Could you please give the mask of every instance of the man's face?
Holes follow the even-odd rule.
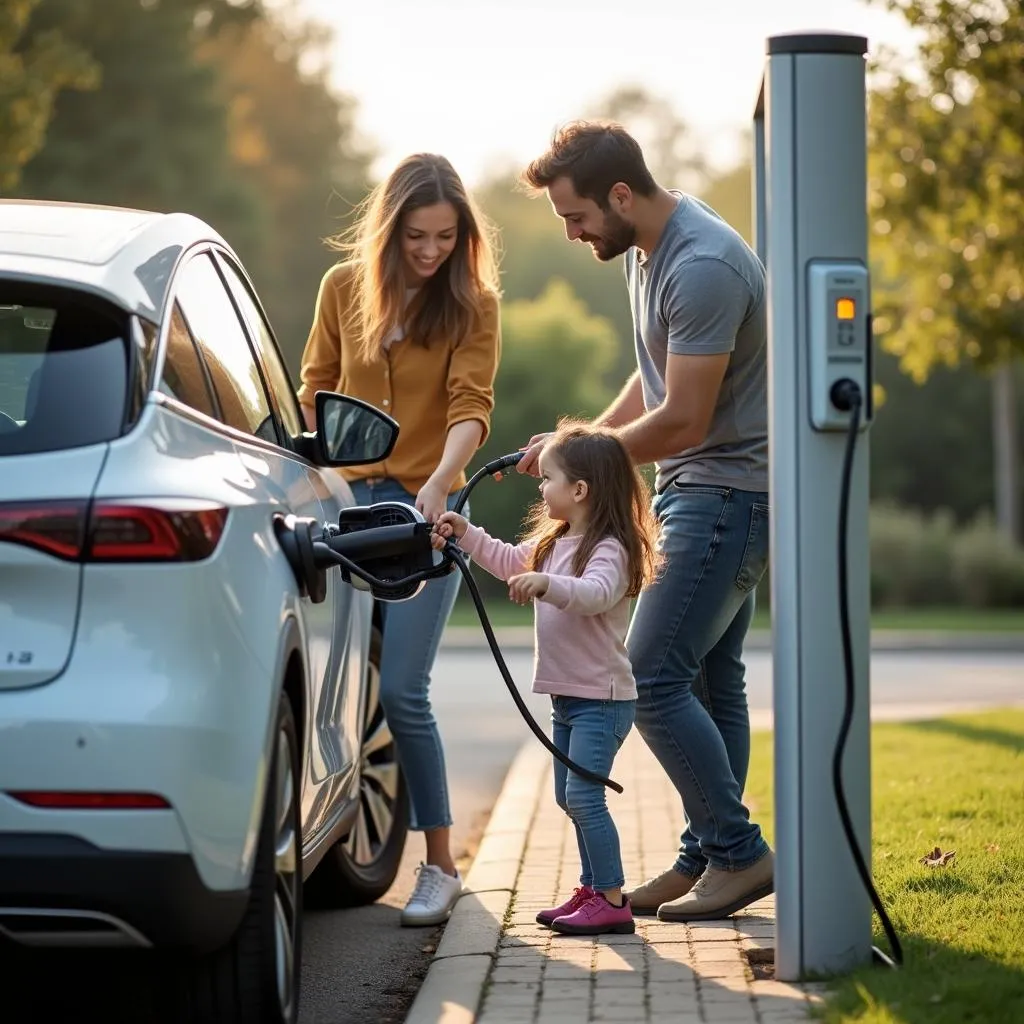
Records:
[[[555,180],[547,189],[548,196],[555,213],[564,221],[567,240],[589,243],[596,258],[601,261],[609,261],[622,254],[636,243],[636,230],[632,222],[614,209],[602,210],[595,200],[578,197],[569,178],[563,177]]]

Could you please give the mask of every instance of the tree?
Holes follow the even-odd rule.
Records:
[[[602,263],[595,259],[589,246],[567,242],[561,222],[544,196],[529,196],[517,188],[514,174],[486,183],[475,193],[484,210],[500,229],[502,241],[502,283],[506,301],[539,299],[554,278],[563,280],[589,311],[608,320],[618,341],[616,357],[608,369],[608,384],[615,389],[635,367],[630,310],[621,261]]]
[[[503,351],[495,386],[495,406],[490,437],[476,461],[482,462],[519,449],[535,433],[553,429],[561,415],[591,418],[603,410],[614,393],[605,381],[610,367],[614,364],[618,342],[611,322],[590,312],[564,280],[551,280],[538,299],[504,302],[502,314]],[[519,535],[524,515],[537,496],[536,482],[512,473],[498,485],[476,489],[471,500],[472,518],[495,535],[510,541]]]
[[[26,37],[29,48],[58,29],[65,38],[89,55],[101,69],[100,87],[90,92],[63,92],[58,96],[45,146],[25,167],[18,192],[25,197],[111,204],[163,211],[185,210],[204,218],[240,248],[252,243],[262,229],[262,214],[256,198],[237,179],[230,163],[225,113],[218,95],[217,71],[196,58],[196,41],[239,19],[258,16],[258,4],[213,0],[41,0],[30,19]]]
[[[611,120],[620,123],[636,138],[644,152],[646,162],[654,177],[665,187],[696,191],[705,180],[707,169],[706,164],[693,143],[690,128],[677,113],[669,100],[655,95],[638,85],[627,85],[618,88],[593,106],[590,116]]]
[[[24,36],[30,16],[41,0],[6,0],[0,11],[0,194],[9,193],[17,187],[22,167],[41,149],[57,94],[66,89],[93,89],[98,81],[98,68],[82,49],[70,43],[58,29],[51,29],[29,38]]]
[[[922,34],[919,76],[885,66],[870,101],[869,199],[874,219],[873,255],[879,272],[875,286],[876,328],[886,348],[900,357],[903,368],[921,381],[935,365],[967,361],[982,370],[995,370],[994,434],[997,509],[1002,527],[1013,536],[1019,536],[1021,499],[1012,360],[1024,352],[1024,266],[1019,255],[1024,232],[1024,24],[1021,0],[884,0]]]
[[[748,161],[742,161],[734,167],[709,177],[706,182],[698,189],[697,195],[710,206],[740,234],[749,244],[753,246],[752,187],[751,166]]]
[[[256,250],[240,252],[257,284],[290,367],[297,374],[321,276],[337,256],[326,248],[322,239],[337,232],[366,191],[372,154],[359,142],[355,129],[355,102],[350,98],[334,94],[327,85],[325,52],[330,42],[329,31],[321,26],[277,12],[273,18],[257,18],[204,39],[199,48],[200,57],[219,72],[228,125],[230,155],[242,181],[258,195],[266,209],[267,229]]]

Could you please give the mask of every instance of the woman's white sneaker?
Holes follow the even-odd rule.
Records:
[[[401,926],[427,926],[440,924],[447,921],[455,904],[462,892],[462,880],[459,874],[453,877],[448,875],[439,867],[421,863],[417,870],[418,876],[416,886],[401,914]]]

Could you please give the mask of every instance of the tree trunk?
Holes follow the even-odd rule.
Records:
[[[997,524],[1002,532],[1018,542],[1022,543],[1020,506],[1021,502],[1020,469],[1014,364],[1009,360],[993,372],[992,411],[994,486]]]

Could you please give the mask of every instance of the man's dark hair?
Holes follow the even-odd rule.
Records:
[[[522,174],[522,180],[533,189],[545,189],[560,177],[568,177],[577,195],[595,201],[602,210],[608,209],[608,196],[613,185],[621,181],[640,196],[651,197],[656,191],[657,185],[646,164],[639,144],[621,125],[611,122],[575,121],[561,127],[555,134],[548,151],[533,161]]]

